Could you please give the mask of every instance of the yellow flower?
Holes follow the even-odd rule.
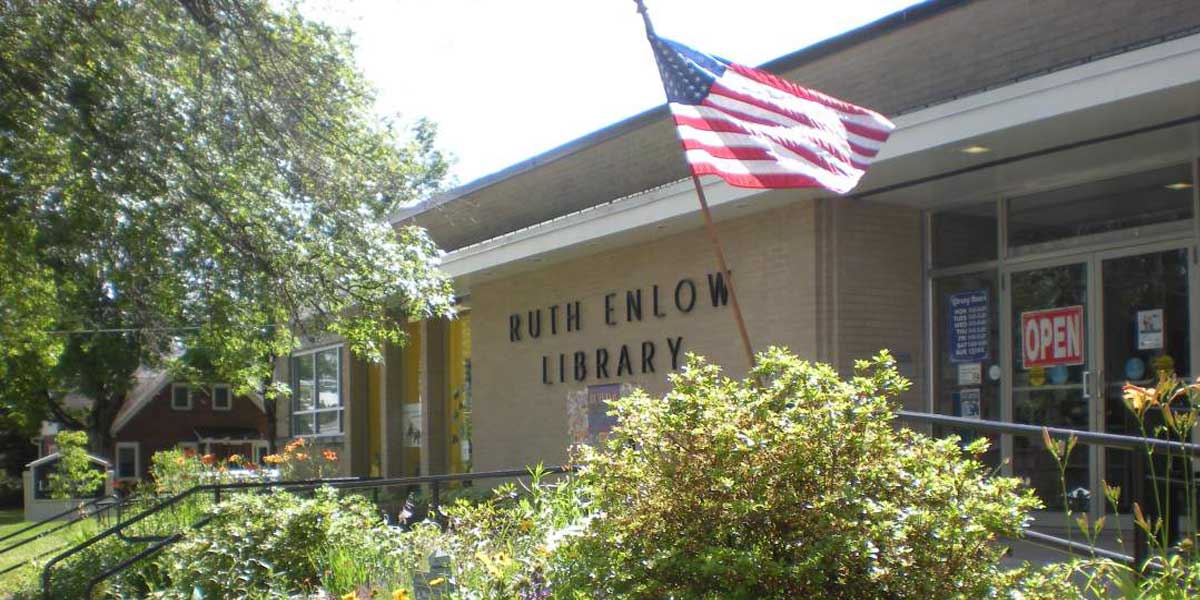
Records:
[[[439,577],[429,581],[429,587],[435,587],[441,585],[446,581],[446,577]]]
[[[227,459],[228,462],[232,464],[240,464],[243,459],[239,454],[231,454]]]
[[[1158,404],[1157,394],[1158,390],[1154,388],[1145,388],[1127,383],[1123,388],[1123,396],[1126,406],[1140,418],[1150,406]]]
[[[270,454],[263,457],[263,461],[269,464],[282,464],[286,460],[281,456],[277,454]]]
[[[409,595],[407,591],[403,589],[399,589],[392,592],[391,596],[392,600],[409,600]]]
[[[339,600],[357,600],[358,596],[356,592],[351,592],[341,596]]]

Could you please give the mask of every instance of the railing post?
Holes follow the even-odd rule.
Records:
[[[214,486],[214,504],[219,504],[221,501],[221,486],[219,483]]]
[[[1137,503],[1142,507],[1143,511],[1151,509],[1146,502],[1145,477],[1145,461],[1152,460],[1151,456],[1135,451],[1131,451],[1133,458],[1131,467],[1133,480],[1132,501]],[[1135,523],[1132,528],[1134,546],[1133,551],[1135,572],[1140,573],[1141,568],[1147,557],[1148,541],[1145,531]]]
[[[430,511],[433,512],[435,521],[441,524],[440,497],[440,482],[434,479],[431,483],[431,496]]]

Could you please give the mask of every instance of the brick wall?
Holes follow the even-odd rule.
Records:
[[[747,365],[729,306],[713,308],[706,275],[716,273],[715,260],[698,215],[685,231],[667,232],[659,239],[579,258],[471,287],[473,361],[472,366],[473,411],[472,423],[475,470],[510,468],[539,462],[556,463],[565,460],[568,436],[566,406],[567,394],[600,383],[631,383],[658,395],[666,390],[671,355],[666,340],[682,336],[682,351],[704,354],[735,376],[743,375]],[[801,356],[816,359],[816,275],[814,203],[801,202],[719,223],[752,341],[758,350],[774,344],[789,346]],[[541,308],[546,320],[550,305],[580,301],[580,331],[566,332],[560,307],[558,335],[549,335],[549,321],[542,321],[542,336],[531,340],[526,330],[518,342],[510,341],[510,315],[520,313],[525,321],[528,311]],[[696,308],[685,314],[674,307],[673,290],[681,278],[690,278],[697,286]],[[644,318],[627,323],[626,291],[642,289]],[[648,341],[655,343],[655,372],[641,373],[641,343]],[[610,353],[610,378],[598,379],[595,372],[595,352],[602,347]],[[634,374],[614,376],[621,345],[629,346]],[[588,375],[581,383],[573,379],[572,362],[575,351],[586,352]],[[662,318],[651,316],[650,295],[654,284],[659,285]],[[610,292],[614,295],[615,326],[605,324],[604,299]],[[566,383],[558,382],[558,354],[566,354]],[[542,356],[548,356],[552,384],[542,383]]]
[[[854,360],[870,357],[882,349],[889,349],[900,362],[901,369],[913,382],[913,387],[901,398],[908,409],[923,408],[924,341],[923,336],[923,280],[921,264],[922,218],[920,211],[909,208],[838,199],[823,202],[824,210],[829,212],[830,235],[826,241],[831,247],[827,296],[829,300],[823,311],[830,343],[825,357],[845,373],[851,372]]]

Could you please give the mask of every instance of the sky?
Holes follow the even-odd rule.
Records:
[[[308,17],[352,33],[358,65],[378,90],[377,109],[382,115],[399,116],[402,122],[425,116],[438,124],[439,147],[453,158],[452,184],[465,184],[665,102],[663,93],[634,0],[303,0],[302,11]],[[872,21],[915,3],[911,0],[645,0],[657,33],[698,49],[752,67]]]

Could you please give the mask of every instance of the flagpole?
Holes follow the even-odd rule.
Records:
[[[733,275],[728,267],[723,247],[718,235],[701,182],[696,174],[692,172],[691,179],[698,198],[709,238],[711,242],[716,256],[719,273],[723,274],[726,279],[733,312],[742,344],[751,369],[755,367],[756,361],[736,292]],[[642,0],[634,0],[643,19],[646,31],[648,36],[654,36],[654,31],[647,10]],[[668,93],[664,82],[664,94]]]

